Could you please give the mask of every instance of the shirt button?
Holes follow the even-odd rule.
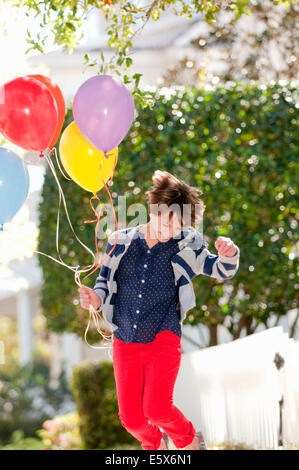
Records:
[[[150,253],[150,250],[147,250],[147,253]]]
[[[147,266],[147,264],[144,264],[145,269]]]
[[[140,281],[143,283],[146,281],[143,279]]]
[[[137,296],[141,298],[142,296],[142,294],[140,294]]]
[[[137,327],[135,323],[134,326],[135,329]]]
[[[137,310],[136,309],[136,313],[139,313],[141,311]]]

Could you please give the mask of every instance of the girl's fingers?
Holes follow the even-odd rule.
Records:
[[[225,238],[220,240],[219,243],[219,248],[224,248],[224,247],[232,245],[232,240],[226,237]]]
[[[232,248],[232,246],[229,247],[229,248],[224,251],[223,255],[226,256],[232,256],[235,252],[236,250]]]
[[[224,240],[218,240],[216,247],[217,250],[220,251],[222,247],[224,242],[222,241]]]
[[[236,250],[233,250],[234,244],[232,240],[228,237],[218,237],[218,238],[215,243],[215,246],[218,251],[220,255],[225,256],[232,256],[232,254],[234,254]]]
[[[83,293],[86,292],[84,293],[88,292],[89,288],[85,286],[82,286],[78,288],[78,291]]]
[[[90,297],[89,295],[84,294],[80,294],[80,300],[84,301],[88,301]]]

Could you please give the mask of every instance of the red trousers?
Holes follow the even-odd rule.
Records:
[[[193,441],[196,431],[192,423],[184,416],[180,410],[173,405],[173,391],[181,361],[181,338],[168,329],[157,334],[154,341],[147,343],[126,343],[113,336],[113,363],[118,403],[118,414],[122,424],[140,443],[143,449],[154,450],[160,446],[162,435],[160,427],[168,434],[177,448],[184,448]]]

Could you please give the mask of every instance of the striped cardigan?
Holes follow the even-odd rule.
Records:
[[[233,256],[229,257],[211,254],[208,248],[207,242],[204,240],[203,235],[192,226],[186,226],[183,232],[184,236],[178,241],[179,245],[180,251],[170,259],[173,269],[175,282],[179,289],[180,323],[185,319],[187,311],[194,307],[196,303],[192,280],[196,275],[203,274],[212,277],[220,281],[231,279],[236,273],[239,267],[240,250],[237,246],[237,253]],[[115,231],[109,236],[105,254],[107,256],[117,239],[117,242],[113,250],[103,263],[93,289],[101,299],[101,305],[98,310],[102,315],[110,330],[112,332],[119,327],[112,322],[117,291],[117,284],[115,276],[118,265],[122,257],[126,252],[133,238],[140,235],[135,231],[144,224],[133,227],[129,227]]]

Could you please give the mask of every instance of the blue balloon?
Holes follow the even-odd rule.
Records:
[[[27,197],[29,190],[29,182],[30,182],[28,170],[25,162],[15,153],[3,147],[0,147],[0,230],[3,230],[3,224],[11,220],[23,205]]]

